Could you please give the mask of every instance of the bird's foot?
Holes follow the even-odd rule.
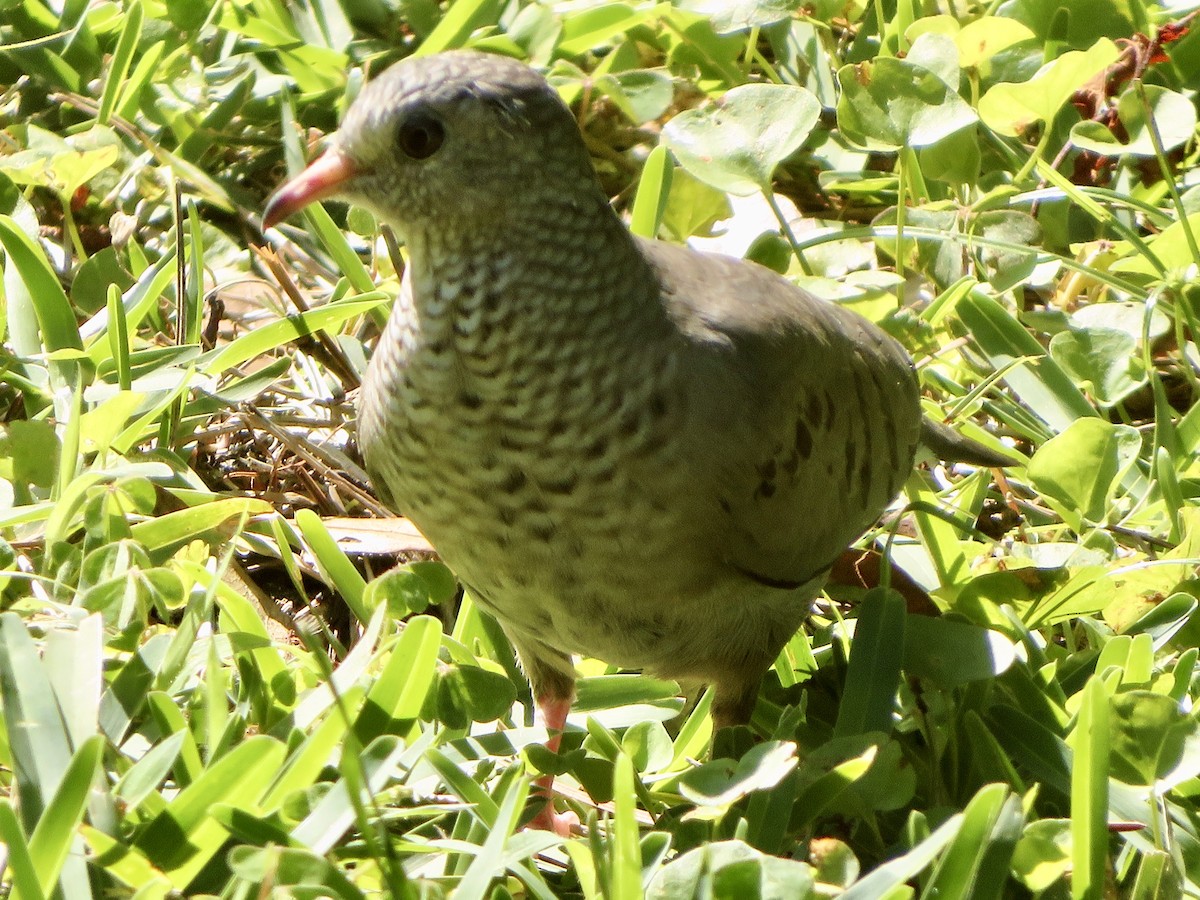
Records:
[[[542,801],[542,806],[525,827],[548,831],[563,837],[569,837],[573,834],[582,834],[582,829],[579,817],[573,812],[557,813],[554,808],[553,797],[553,788],[554,776],[546,773],[535,780],[533,791],[535,801]]]
[[[548,799],[544,805],[534,817],[529,822],[526,827],[548,831],[565,838],[582,833],[582,827],[578,815],[571,811],[559,813],[554,810],[552,800]]]

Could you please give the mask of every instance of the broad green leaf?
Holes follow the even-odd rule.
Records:
[[[808,827],[848,790],[862,780],[869,772],[879,756],[878,747],[873,744],[859,755],[843,761],[805,785],[798,795],[791,818],[791,829]]]
[[[517,698],[517,690],[507,676],[475,666],[454,666],[437,676],[437,705],[439,721],[450,727],[468,727],[471,722],[488,722],[500,718],[511,709]],[[444,713],[452,709],[460,715],[457,721]]]
[[[79,188],[116,163],[120,154],[120,147],[117,139],[109,129],[99,126],[91,132],[82,133],[69,142],[50,136],[40,144],[7,156],[0,159],[0,168],[16,183],[50,188],[60,196],[69,198]]]
[[[802,4],[802,0],[680,0],[678,8],[704,16],[710,20],[715,31],[722,35],[751,28],[770,25],[790,17]]]
[[[1049,125],[1073,94],[1117,59],[1119,52],[1113,41],[1102,39],[1087,51],[1070,51],[1042,66],[1029,81],[1018,83],[1007,82],[995,85],[981,97],[978,106],[979,116],[986,125],[999,134],[1010,137],[1020,136],[1032,125],[1039,122]]]
[[[937,34],[924,34],[915,39],[904,58],[906,62],[918,67],[926,69],[939,77],[952,91],[957,92],[961,75],[958,59],[958,50],[953,40],[948,36]]]
[[[951,619],[922,616],[909,616],[904,623],[904,670],[909,674],[929,678],[943,688],[948,689],[973,681],[997,677],[1012,665],[1016,657],[1016,646],[1007,638],[998,632]]]
[[[802,900],[815,896],[813,870],[807,863],[768,856],[739,841],[707,843],[676,858],[653,877],[647,887],[647,895],[658,900],[689,900],[696,897],[731,898],[754,900]]]
[[[755,84],[733,88],[716,104],[685,111],[674,118],[663,128],[663,140],[685,168],[698,179],[720,190],[739,195],[771,190],[771,176],[778,165],[801,146],[818,120],[820,107],[815,97],[805,89],[781,85]]]
[[[636,235],[647,238],[653,238],[657,236],[669,198],[674,170],[665,147],[660,145],[653,149],[647,158],[638,186],[630,221],[630,230]]]
[[[595,80],[595,87],[606,94],[632,122],[639,125],[659,118],[669,109],[674,96],[674,86],[670,78],[664,73],[647,70],[635,70],[604,75]]]
[[[665,768],[672,762],[673,748],[670,736],[662,723],[655,721],[643,721],[627,729],[621,740],[621,748],[633,762],[636,771],[640,773],[655,772]]]
[[[919,148],[931,145],[977,121],[976,113],[938,74],[906,60],[881,56],[875,60],[844,66],[836,73],[842,92],[838,102],[838,122],[843,134],[856,143],[870,149],[895,150],[905,147]]]
[[[1167,787],[1161,783],[1175,784],[1200,774],[1200,731],[1194,718],[1181,713],[1178,703],[1170,696],[1146,690],[1133,690],[1121,692],[1111,699],[1110,728],[1112,774],[1126,783]]]
[[[1138,342],[1127,332],[1101,326],[1075,327],[1055,335],[1050,342],[1050,355],[1078,385],[1085,388],[1098,404],[1106,408],[1114,405],[1145,384],[1148,377],[1141,356],[1136,351]]]
[[[1070,821],[1065,819],[1040,819],[1027,825],[1013,853],[1012,864],[1013,873],[1027,889],[1036,894],[1047,890],[1056,883],[1060,883],[1069,872],[1071,864],[1070,841]]]
[[[609,43],[615,37],[655,17],[660,9],[656,6],[650,5],[637,9],[622,3],[605,3],[563,15],[561,39],[557,48],[558,53],[572,55],[589,51]]]
[[[773,787],[797,766],[796,745],[790,742],[772,742],[755,746],[736,763],[729,760],[715,760],[690,771],[683,776],[680,785],[680,792],[693,803],[708,806],[727,806],[749,793]]]
[[[239,846],[230,852],[230,868],[237,877],[250,884],[266,886],[275,891],[288,888],[300,888],[294,896],[318,896],[335,898],[339,900],[361,900],[367,896],[356,887],[337,866],[321,856],[300,848]]]
[[[953,36],[960,53],[959,61],[962,68],[978,68],[988,62],[998,53],[1012,46],[1034,38],[1034,33],[1025,25],[1014,19],[1003,16],[983,16],[966,24]]]
[[[1119,476],[1136,458],[1141,445],[1141,438],[1137,430],[1129,426],[1115,425],[1096,418],[1080,419],[1041,447],[1030,461],[1028,469],[1030,480],[1044,497],[1074,530],[1081,531],[1087,523],[1100,523],[1106,520],[1110,501],[1119,484]]]
[[[728,194],[706,184],[680,166],[672,169],[666,203],[662,213],[662,227],[671,240],[681,243],[694,236],[708,236],[716,223],[731,216],[731,207]]]
[[[1186,223],[1175,221],[1147,242],[1148,248],[1167,271],[1183,269],[1198,263],[1193,256],[1187,235],[1189,229],[1193,235],[1200,234],[1200,213],[1193,213],[1187,216]],[[1152,262],[1139,253],[1119,260],[1113,264],[1112,270],[1123,273],[1138,274],[1156,277],[1160,273]]]

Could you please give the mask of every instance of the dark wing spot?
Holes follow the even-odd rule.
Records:
[[[571,473],[557,479],[549,480],[539,480],[539,487],[547,493],[562,495],[569,495],[574,491],[578,484],[578,479],[576,475],[572,473]]]
[[[756,496],[764,499],[772,497],[776,491],[776,486],[773,482],[764,480],[759,485],[756,491]]]
[[[608,443],[606,438],[600,437],[584,448],[584,456],[590,460],[594,460],[599,458],[604,455],[608,448]]]
[[[797,420],[795,428],[795,438],[794,440],[795,448],[806,460],[811,455],[813,442],[812,435],[809,429],[803,420]]]
[[[521,490],[527,484],[527,476],[521,469],[512,469],[500,484],[501,491],[508,494],[513,494]]]
[[[651,453],[656,452],[662,449],[666,446],[669,437],[668,433],[660,429],[651,433],[643,443],[640,449],[644,453]]]
[[[656,393],[651,396],[649,403],[649,411],[651,416],[655,419],[659,419],[665,416],[667,411],[667,406],[665,398],[660,393]]]
[[[807,397],[807,404],[806,417],[812,424],[814,428],[821,429],[824,416],[824,408],[822,405],[822,399],[820,394],[814,392]]]
[[[859,479],[860,477],[859,494],[865,499],[870,498],[870,492],[872,471],[871,460],[869,456],[865,456],[859,468]]]
[[[457,397],[459,404],[469,410],[477,410],[482,406],[483,400],[479,395],[468,391],[461,391]]]

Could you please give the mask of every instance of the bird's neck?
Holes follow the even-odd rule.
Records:
[[[602,340],[611,332],[644,331],[666,322],[655,279],[635,241],[598,191],[596,199],[551,202],[512,209],[504,218],[451,229],[411,230],[407,235],[410,261],[411,317],[417,343],[452,352],[468,365],[476,358],[489,367],[510,352],[526,354],[558,344]],[[506,360],[506,371],[517,371],[519,360]]]

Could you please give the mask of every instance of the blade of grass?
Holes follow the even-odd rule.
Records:
[[[41,888],[41,882],[19,822],[10,801],[3,798],[0,802],[0,840],[5,846],[7,857],[5,861],[11,881],[11,889],[10,900],[44,900],[45,896]]]
[[[868,591],[861,604],[851,648],[845,687],[834,730],[835,737],[843,737],[875,731],[890,733],[903,656],[905,601],[898,592],[885,588],[876,588]]]
[[[318,517],[312,510],[303,509],[296,512],[295,523],[312,552],[318,568],[329,583],[340,593],[352,612],[364,627],[371,621],[371,611],[364,605],[365,581]]]
[[[1071,773],[1071,819],[1072,857],[1071,892],[1073,900],[1101,900],[1105,895],[1105,875],[1108,862],[1108,835],[1107,825],[1109,754],[1108,698],[1101,677],[1093,675],[1082,692],[1082,702],[1072,737],[1073,761]]]
[[[141,0],[132,0],[125,9],[123,26],[111,59],[101,98],[97,119],[100,125],[108,125],[116,106],[118,93],[127,75],[142,32],[144,13]]]

